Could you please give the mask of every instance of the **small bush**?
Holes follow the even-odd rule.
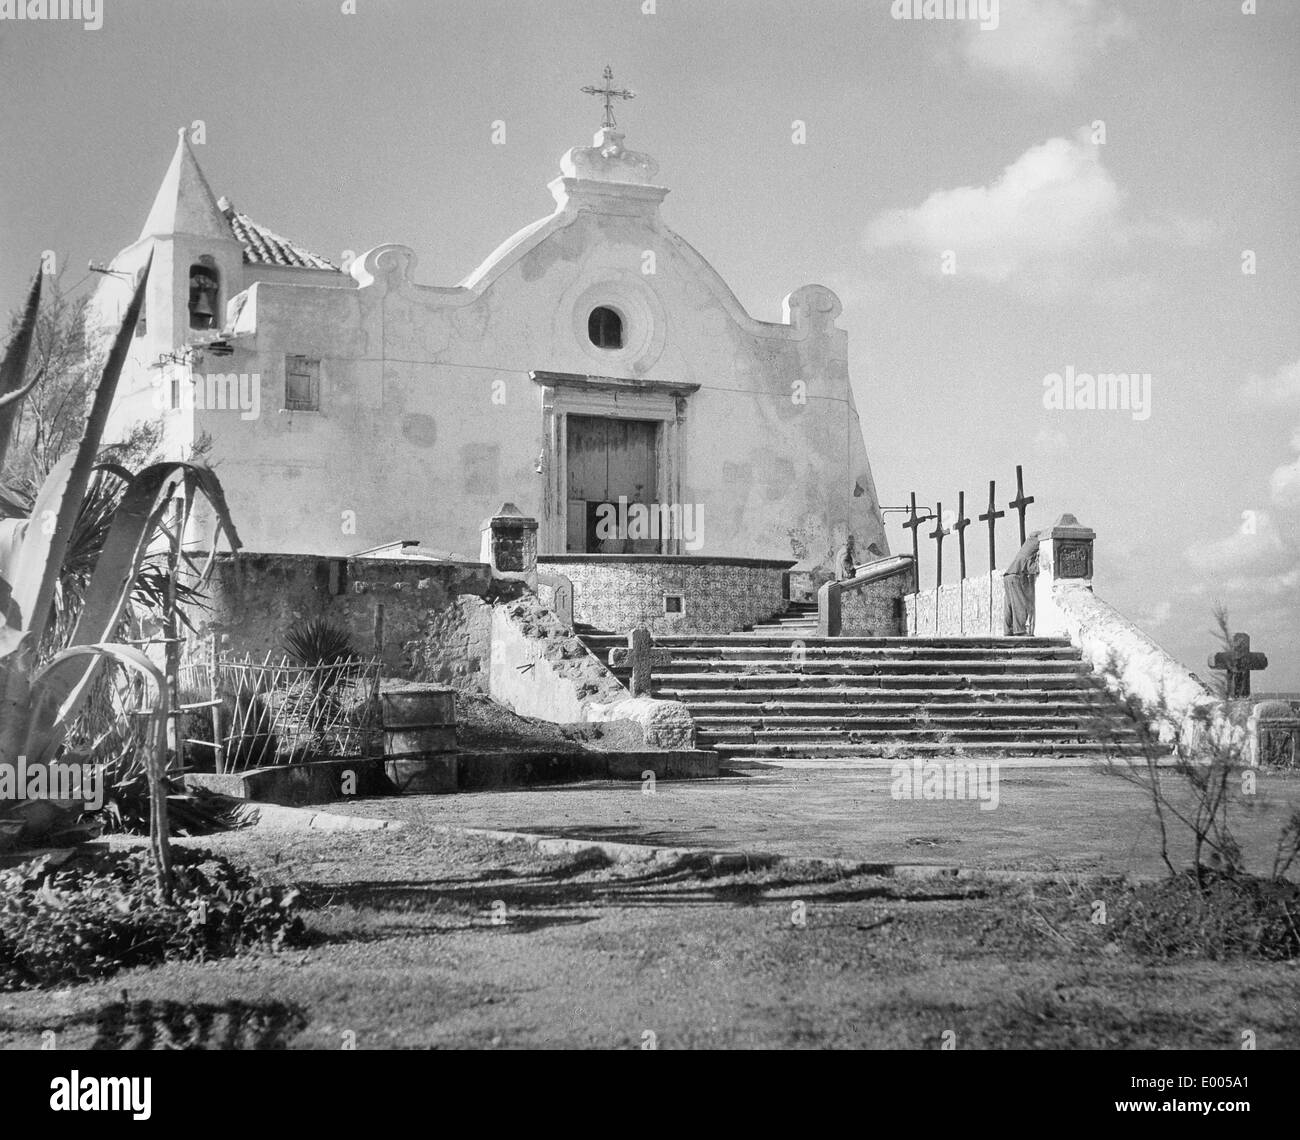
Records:
[[[1300,885],[1287,880],[1203,872],[1203,883],[1199,885],[1192,872],[1130,889],[1111,915],[1111,934],[1131,950],[1157,957],[1201,957],[1216,960],[1245,957],[1276,961],[1300,958]]]
[[[158,902],[149,852],[110,852],[82,858],[67,868],[51,869],[45,856],[0,873],[0,990],[92,980],[135,965],[216,957],[253,947],[277,948],[301,944],[305,935],[301,919],[291,911],[298,892],[262,885],[250,872],[211,852],[182,848],[173,852],[174,901],[170,906]]]

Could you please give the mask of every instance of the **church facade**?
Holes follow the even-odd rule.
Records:
[[[153,255],[146,305],[113,414],[112,432],[123,438],[141,419],[161,420],[166,457],[183,458],[197,444],[220,475],[246,550],[344,556],[407,540],[456,556],[476,555],[481,522],[507,501],[538,520],[538,552],[789,559],[801,570],[829,570],[850,534],[860,559],[889,550],[849,377],[840,302],[825,286],[805,285],[785,297],[781,323],[754,320],[704,258],[663,222],[654,159],[625,147],[619,130],[606,124],[590,146],[568,150],[550,187],[555,209],[503,242],[475,271],[454,287],[422,283],[414,250],[394,243],[371,249],[343,269],[268,230],[213,194],[184,132],[139,239],[117,256],[94,301],[100,320],[109,327],[125,307],[133,277]]]

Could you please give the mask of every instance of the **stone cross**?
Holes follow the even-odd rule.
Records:
[[[956,520],[951,528],[957,533],[959,544],[960,577],[963,581],[966,577],[966,556],[964,534],[965,529],[970,525],[971,520],[964,515],[964,491],[959,493],[959,505]]]
[[[650,696],[651,691],[653,668],[669,665],[672,660],[670,650],[653,647],[651,634],[645,627],[637,627],[628,632],[628,648],[609,650],[608,661],[611,668],[631,667],[629,690],[633,697]]]
[[[918,530],[922,520],[917,512],[916,496],[915,492],[910,492],[909,516],[907,521],[902,524],[904,528],[912,530],[912,537],[914,568],[914,591],[919,591],[919,559]]]
[[[991,572],[996,569],[995,531],[996,521],[1005,515],[1005,511],[996,511],[995,506],[995,481],[989,481],[989,498],[988,511],[978,516],[979,521],[987,521],[989,531],[989,568]]]
[[[574,595],[572,581],[565,575],[548,571],[538,571],[538,586],[546,586],[551,588],[551,608],[568,631],[572,633],[575,627],[574,618]]]
[[[581,88],[582,92],[591,95],[603,97],[605,106],[604,118],[602,124],[604,128],[612,129],[617,128],[613,112],[612,99],[617,98],[629,100],[635,97],[635,93],[629,90],[614,88],[612,68],[607,65],[604,70],[603,75],[604,84],[600,87],[592,86],[585,86]]]
[[[936,573],[936,589],[942,586],[943,559],[942,554],[942,545],[943,539],[948,532],[944,529],[943,520],[942,504],[940,500],[936,507],[937,516],[935,530],[929,533],[929,537],[935,539],[937,544]]]
[[[1027,506],[1035,501],[1034,497],[1025,497],[1023,489],[1022,467],[1018,464],[1016,468],[1017,497],[1009,502],[1008,506],[1018,511],[1019,518],[1020,543],[1022,547],[1026,540],[1026,527],[1025,523]]]
[[[1252,670],[1261,670],[1267,668],[1268,662],[1266,655],[1250,651],[1250,636],[1245,633],[1237,633],[1232,636],[1230,649],[1210,655],[1208,663],[1212,668],[1225,670],[1227,674],[1227,699],[1250,697],[1250,674]]]

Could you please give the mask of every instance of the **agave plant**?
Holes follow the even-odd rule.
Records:
[[[349,632],[324,618],[319,617],[298,622],[288,628],[283,636],[283,645],[291,660],[296,664],[306,667],[329,665],[351,660],[355,655]]]
[[[167,843],[165,763],[168,687],[160,668],[138,649],[115,641],[140,568],[148,560],[173,497],[182,492],[188,502],[201,493],[212,505],[215,527],[201,579],[210,571],[222,533],[233,550],[239,545],[216,475],[202,463],[156,462],[130,477],[106,526],[93,567],[86,566],[78,613],[60,638],[61,648],[42,663],[42,651],[58,619],[57,595],[95,469],[105,425],[142,305],[150,269],[146,264],[94,390],[80,443],[53,467],[36,496],[28,518],[0,518],[0,767],[16,768],[24,756],[29,770],[65,757],[69,729],[89,699],[105,661],[139,672],[153,684],[146,749],[152,806],[151,834],[161,894],[170,893],[170,861]],[[0,364],[0,467],[4,462],[18,403],[41,379],[22,384],[40,300],[40,274],[30,290],[24,314]],[[0,816],[15,805],[0,802]]]

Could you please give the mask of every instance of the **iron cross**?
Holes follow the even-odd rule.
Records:
[[[943,559],[942,554],[942,545],[943,539],[947,533],[943,525],[942,501],[936,504],[936,529],[928,535],[936,540],[937,548],[936,573],[936,589],[942,586]]]
[[[1018,464],[1016,468],[1017,497],[1009,502],[1008,506],[1019,511],[1020,542],[1022,547],[1026,540],[1026,529],[1025,522],[1027,506],[1035,501],[1034,497],[1026,497],[1023,492],[1022,473],[1022,467]]]
[[[1212,668],[1225,670],[1227,674],[1226,696],[1231,699],[1250,697],[1250,672],[1267,668],[1268,662],[1266,655],[1250,651],[1250,635],[1238,632],[1232,636],[1230,649],[1209,656],[1208,663]]]
[[[919,591],[919,558],[918,531],[922,521],[917,512],[916,497],[915,492],[910,492],[909,516],[907,521],[902,524],[904,528],[912,530],[912,537],[914,568],[914,591]]]
[[[966,558],[964,534],[965,529],[970,525],[971,520],[964,515],[964,491],[959,493],[959,499],[958,516],[952,528],[958,534],[959,546],[960,577],[963,581],[966,577]]]
[[[987,521],[989,531],[989,567],[991,571],[996,569],[995,533],[996,520],[1005,516],[1005,512],[995,510],[995,481],[989,481],[989,498],[988,511],[978,516],[979,521]]]
[[[584,93],[604,98],[604,111],[603,128],[615,128],[617,124],[613,112],[613,99],[618,98],[629,100],[635,97],[635,93],[626,89],[618,89],[613,86],[613,75],[611,66],[606,65],[603,74],[604,85],[600,87],[592,86],[585,86],[580,89]]]

